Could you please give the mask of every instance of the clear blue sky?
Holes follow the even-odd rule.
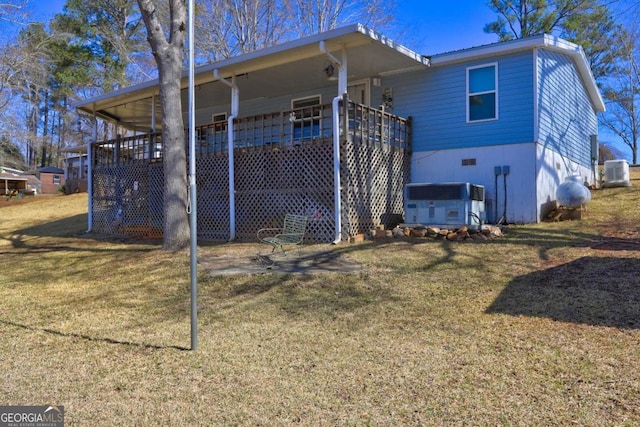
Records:
[[[447,1],[429,0],[397,0],[398,5],[394,13],[398,23],[407,33],[407,40],[402,41],[407,47],[421,54],[429,55],[476,46],[497,42],[497,36],[483,33],[484,24],[495,20],[496,16],[486,5],[484,0],[451,0]]]

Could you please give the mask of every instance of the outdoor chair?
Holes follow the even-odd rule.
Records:
[[[257,237],[260,242],[271,247],[271,254],[278,252],[286,256],[286,249],[293,246],[297,246],[299,252],[303,241],[308,218],[306,216],[290,214],[285,214],[283,227],[279,228],[268,228],[260,229],[257,233]],[[275,263],[266,256],[258,254],[258,258],[268,269]]]

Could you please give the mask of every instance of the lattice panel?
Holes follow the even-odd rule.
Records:
[[[93,230],[99,233],[122,235],[132,235],[144,237],[162,237],[162,211],[163,177],[162,164],[150,164],[146,162],[137,162],[124,166],[116,166],[98,167],[94,170],[93,181]]]
[[[319,140],[296,147],[262,148],[235,151],[236,212],[236,238],[253,242],[258,228],[281,226],[285,213],[308,215],[307,240],[317,242],[331,242],[334,238],[333,146],[330,140]],[[342,239],[365,232],[379,224],[389,225],[394,218],[402,215],[402,190],[409,177],[409,156],[404,150],[363,144],[343,143],[341,147],[342,225]],[[93,178],[93,228],[97,233],[162,238],[164,178],[162,162],[139,161],[120,166],[95,166]],[[225,153],[213,153],[197,158],[198,220],[198,236],[203,239],[226,240],[230,237],[229,224],[228,160]]]
[[[199,238],[214,240],[229,240],[229,194],[228,171],[228,159],[225,153],[216,153],[215,155],[203,156],[196,160],[197,206],[197,212],[198,234]]]
[[[236,154],[236,199],[237,211],[236,230],[238,238],[255,240],[256,231],[261,228],[281,226],[285,214],[290,213],[310,216],[310,220],[307,229],[307,240],[325,242],[330,240],[335,223],[333,217],[333,189],[331,143],[319,141],[315,143],[294,147],[287,147],[275,150],[250,150]]]
[[[342,238],[345,239],[351,236],[366,232],[380,224],[390,227],[402,222],[403,208],[403,187],[409,181],[410,161],[409,155],[405,150],[394,148],[351,143],[341,145],[341,152],[342,170],[341,181],[343,189],[342,198],[343,212],[342,219],[343,223]]]
[[[164,219],[163,206],[164,184],[164,167],[162,162],[149,163],[148,174],[148,184],[147,191],[149,200],[148,203],[148,213],[149,237],[158,238],[162,238],[163,234],[163,225]]]

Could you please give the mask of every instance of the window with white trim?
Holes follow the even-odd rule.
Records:
[[[498,118],[498,92],[497,63],[467,68],[467,122],[477,122],[489,120],[494,120]]]
[[[321,132],[321,95],[317,95],[308,97],[295,99],[291,101],[292,113],[291,119],[293,126],[293,130],[294,140],[299,143],[303,140],[308,140],[320,136]]]

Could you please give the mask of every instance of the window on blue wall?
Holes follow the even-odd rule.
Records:
[[[475,67],[467,68],[467,122],[475,122],[489,120],[494,120],[498,118],[497,97],[497,64],[491,64]]]

